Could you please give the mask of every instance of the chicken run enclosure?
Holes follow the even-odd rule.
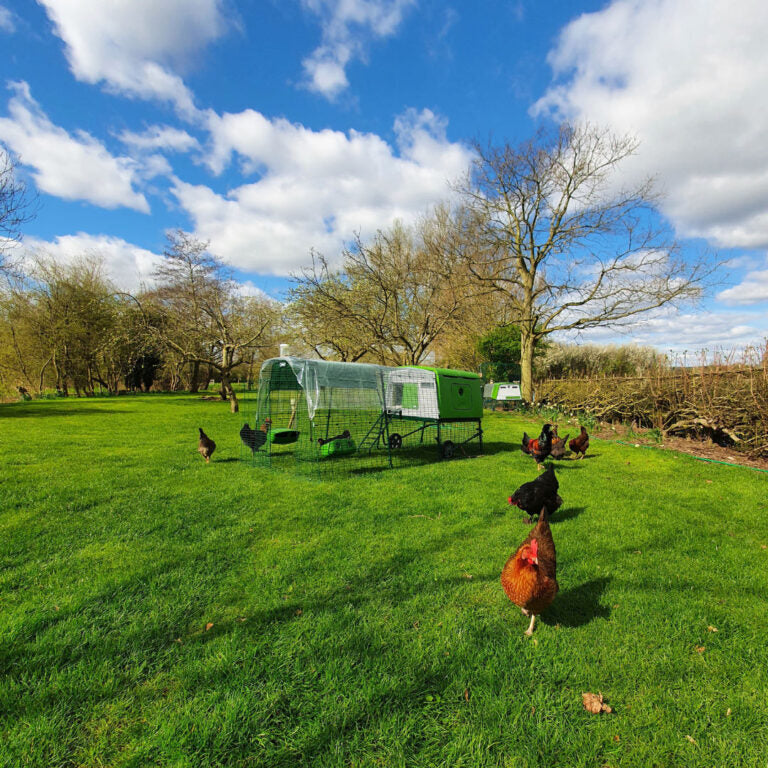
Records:
[[[245,400],[243,410],[249,420],[240,429],[241,459],[259,466],[290,469],[297,472],[311,474],[329,471],[363,471],[470,455],[482,451],[482,382],[478,375],[467,372],[425,367],[390,367],[370,364],[346,363],[288,357],[265,360],[261,368],[256,399]]]

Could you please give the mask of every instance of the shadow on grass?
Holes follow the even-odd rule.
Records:
[[[49,406],[34,404],[18,404],[8,404],[0,406],[0,419],[31,417],[35,418],[47,416],[78,416],[114,414],[125,415],[125,411],[114,410],[95,407],[83,407],[77,406],[67,407]],[[103,402],[103,399],[94,399],[89,402]]]
[[[552,464],[557,472],[569,470],[580,469],[581,465],[570,460],[563,459],[561,460],[547,460],[545,466]]]
[[[554,524],[577,517],[582,512],[586,511],[586,507],[572,507],[566,509],[557,511],[549,517],[550,524]],[[512,521],[518,520],[523,524],[530,526],[536,525],[540,515],[529,516],[524,513],[518,517],[514,513],[510,516]],[[511,507],[506,509],[498,511],[494,510],[494,514],[499,517],[508,515],[511,512],[520,512],[517,508]]]
[[[561,509],[554,513],[554,515],[550,517],[550,523],[555,524],[566,520],[573,519],[586,510],[586,507],[570,507],[565,509]]]
[[[610,581],[610,577],[603,577],[586,582],[581,585],[560,592],[549,610],[541,618],[547,624],[558,624],[562,626],[575,628],[586,625],[596,618],[608,618],[611,611],[609,607],[602,604],[601,599]]]

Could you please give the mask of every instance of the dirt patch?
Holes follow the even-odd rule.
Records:
[[[599,425],[589,433],[597,438],[602,439],[656,447],[667,450],[672,450],[715,461],[761,469],[768,470],[768,458],[751,458],[731,447],[722,447],[708,440],[698,440],[687,438],[668,436],[659,442],[654,432],[640,430],[634,431],[622,426]]]
[[[728,448],[722,447],[710,442],[694,440],[676,437],[667,437],[660,447],[667,449],[679,451],[703,458],[756,468],[768,470],[768,459],[760,458],[752,458]]]

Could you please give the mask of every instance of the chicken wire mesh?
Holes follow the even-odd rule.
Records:
[[[248,419],[240,429],[241,459],[254,465],[312,475],[325,475],[338,472],[363,472],[468,455],[482,451],[481,419],[475,412],[466,418],[442,418],[440,413],[450,406],[441,404],[441,394],[436,369],[404,368],[275,357],[262,365],[257,398],[244,401],[243,411]],[[474,384],[466,377],[443,387],[458,402],[466,398],[465,388]]]

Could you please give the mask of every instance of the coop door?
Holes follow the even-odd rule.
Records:
[[[454,408],[459,411],[467,411],[471,410],[472,406],[471,388],[463,383],[452,383],[452,394],[451,401]]]

